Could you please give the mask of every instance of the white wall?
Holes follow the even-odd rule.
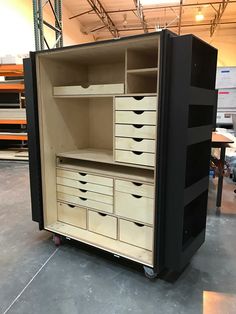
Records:
[[[0,56],[8,54],[14,55],[23,54],[35,50],[34,38],[33,19],[32,0],[0,0]],[[64,46],[66,46],[86,42],[93,41],[93,37],[90,35],[85,35],[81,33],[78,20],[69,20],[68,17],[72,15],[67,9],[63,7],[63,22]],[[45,31],[45,35],[51,46],[55,43],[54,34],[51,30],[44,26]],[[50,12],[48,3],[44,15],[44,20],[53,22],[52,14]]]

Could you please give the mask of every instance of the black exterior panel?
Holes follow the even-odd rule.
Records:
[[[165,210],[165,220],[162,220],[165,226],[165,251],[164,264],[169,270],[180,271],[189,263],[192,256],[204,241],[205,237],[209,163],[211,147],[211,134],[214,123],[213,119],[216,103],[216,92],[214,88],[217,54],[217,50],[192,35],[186,35],[172,38],[171,74],[169,80],[168,121],[168,133],[166,138],[167,152],[165,191]]]
[[[42,191],[41,172],[40,150],[39,133],[38,113],[37,100],[37,93],[35,67],[35,56],[32,52],[30,59],[24,59],[25,88],[26,102],[27,125],[28,133],[29,164],[30,174],[31,200],[32,213],[32,217],[33,221],[38,222],[40,230],[44,228],[43,213]]]

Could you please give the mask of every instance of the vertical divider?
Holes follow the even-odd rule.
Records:
[[[125,94],[129,93],[128,92],[128,80],[127,69],[128,55],[128,49],[126,49],[125,52]]]
[[[113,146],[112,150],[113,154],[113,161],[115,161],[115,99],[116,99],[114,95],[112,104],[113,106]]]

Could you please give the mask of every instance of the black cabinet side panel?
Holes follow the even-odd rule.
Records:
[[[161,31],[160,40],[160,51],[159,74],[159,95],[158,100],[157,143],[157,148],[156,167],[157,171],[156,176],[156,191],[155,226],[157,226],[154,230],[154,265],[157,272],[161,272],[164,267],[165,236],[165,221],[166,217],[165,206],[166,181],[167,157],[167,147],[166,143],[168,131],[168,117],[169,89],[171,70],[170,64],[171,60],[172,45],[171,38],[176,36],[175,34],[167,30]]]
[[[31,54],[31,58],[24,59],[25,90],[26,102],[27,125],[28,133],[29,162],[30,176],[31,198],[32,220],[39,223],[39,230],[43,229],[44,225],[43,218],[42,192],[41,173],[40,151],[39,134],[38,112],[37,105],[37,91],[36,84],[35,63],[35,59],[34,54]]]
[[[165,187],[165,208],[160,210],[165,210],[165,243],[164,247],[165,253],[165,267],[171,270],[180,271],[187,265],[194,254],[204,242],[205,236],[207,205],[209,164],[211,145],[211,132],[213,128],[213,114],[216,104],[216,100],[214,87],[217,55],[217,50],[206,43],[191,35],[185,35],[172,38],[171,52],[171,72],[169,85],[168,112],[166,144],[167,158],[165,170],[166,176],[164,183]]]

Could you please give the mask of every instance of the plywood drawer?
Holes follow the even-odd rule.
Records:
[[[156,129],[156,127],[154,126],[150,126],[139,124],[141,125],[131,125],[133,124],[128,125],[116,124],[115,127],[115,136],[118,137],[138,138],[149,139],[155,139]]]
[[[88,215],[88,227],[89,231],[90,231],[101,234],[114,239],[117,239],[117,218],[101,213],[92,211],[89,210]]]
[[[78,204],[84,207],[91,208],[106,212],[111,213],[113,213],[113,205],[100,202],[93,200],[88,199],[85,197],[78,197]]]
[[[120,219],[119,222],[119,237],[120,241],[121,241],[143,248],[152,251],[153,249],[153,229],[154,228],[143,225],[128,221]]]
[[[113,187],[113,179],[111,178],[104,177],[91,174],[88,173],[83,171],[70,171],[62,169],[57,169],[57,177],[63,177],[65,178],[72,179],[84,182],[89,182],[91,183],[103,185]]]
[[[130,150],[147,152],[154,153],[155,151],[155,140],[146,139],[138,138],[130,138],[116,137],[115,140],[115,147],[116,149],[125,150]]]
[[[115,122],[119,124],[135,124],[152,125],[156,125],[156,111],[148,111],[139,110],[135,111],[116,111],[115,116]]]
[[[66,186],[76,188],[78,188],[78,181],[73,179],[69,179],[64,177],[58,177],[56,178],[57,184]]]
[[[92,192],[85,189],[78,189],[61,185],[57,185],[57,191],[60,192],[71,195],[75,196],[84,197],[93,200],[109,204],[113,204],[113,196],[101,194],[101,193]]]
[[[81,189],[78,189],[78,196],[81,197],[88,198],[89,200],[93,200],[104,203],[109,204],[113,204],[113,196],[107,195],[102,194],[89,191]]]
[[[79,203],[79,197],[77,196],[75,196],[67,194],[61,192],[57,192],[57,199],[62,201],[70,203],[77,204]]]
[[[78,180],[78,173],[74,171],[70,171],[62,169],[59,169],[58,167],[56,174],[57,172],[57,177],[66,178],[74,180]]]
[[[58,220],[65,223],[76,226],[77,227],[86,229],[87,225],[86,216],[86,210],[85,208],[81,208],[77,206],[63,203],[58,202]]]
[[[127,181],[116,179],[115,180],[115,191],[118,191],[130,194],[133,194],[147,197],[152,198],[154,198],[154,185],[143,184],[143,183],[131,181]]]
[[[63,201],[69,203],[76,204],[84,207],[91,208],[106,212],[113,213],[113,205],[100,202],[92,200],[90,200],[84,197],[75,196],[60,192],[57,192],[57,198],[59,201]]]
[[[144,98],[139,97],[133,98],[135,97],[116,97],[115,100],[115,110],[156,110],[157,108],[157,98],[155,97],[142,97]]]
[[[140,165],[150,166],[154,167],[155,159],[155,154],[143,152],[130,151],[120,150],[115,150],[115,160],[119,162],[130,163]]]
[[[89,191],[95,192],[107,195],[113,195],[113,187],[104,186],[104,185],[95,184],[87,182],[81,181],[77,181],[77,187],[80,189],[85,189]]]
[[[115,205],[115,214],[124,217],[145,223],[152,224],[154,223],[154,199],[134,194],[130,194],[116,191],[115,193],[115,197],[114,201]]]
[[[124,85],[123,83],[119,83],[117,84],[96,84],[85,86],[78,85],[76,86],[57,86],[53,88],[54,97],[55,96],[67,96],[88,94],[92,95],[101,94],[123,94],[124,92]]]
[[[70,195],[77,196],[78,196],[78,189],[76,188],[66,186],[62,185],[57,185],[57,191],[63,193]]]

